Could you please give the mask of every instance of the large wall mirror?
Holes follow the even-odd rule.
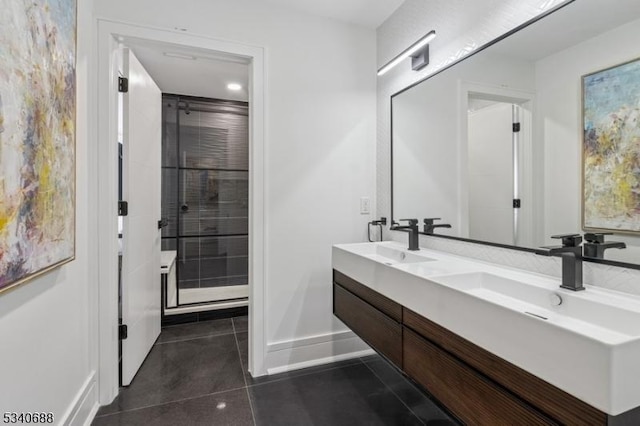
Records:
[[[583,101],[583,77],[613,67],[613,73],[621,72],[619,65],[640,59],[640,0],[622,0],[604,2],[597,0],[576,0],[486,46],[467,58],[392,96],[392,219],[419,218],[442,218],[434,223],[452,225],[429,229],[433,234],[527,248],[559,243],[550,235],[586,232],[583,223],[583,140],[585,117],[590,118]],[[624,130],[628,151],[620,159],[610,148],[607,161],[625,163],[619,170],[597,157],[591,179],[612,179],[620,184],[633,217],[640,218],[640,101],[640,67],[638,73],[625,74],[616,81],[609,74],[608,99],[595,98],[596,108],[605,109],[611,107],[609,137]],[[640,232],[633,232],[626,223],[617,228],[613,225],[605,240],[624,242],[626,249],[611,248],[604,252],[604,259],[640,265]],[[620,108],[611,106],[624,98],[626,117],[620,118]],[[600,200],[604,211],[611,200]]]

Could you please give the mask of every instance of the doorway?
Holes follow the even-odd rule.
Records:
[[[462,103],[461,118],[461,180],[466,183],[461,186],[462,221],[469,239],[488,241],[500,244],[525,246],[532,245],[534,200],[533,167],[534,163],[533,134],[533,95],[527,92],[464,82],[461,86]]]
[[[136,26],[98,19],[98,57],[97,100],[95,136],[98,141],[93,155],[98,165],[97,218],[99,225],[96,247],[98,253],[99,281],[97,300],[99,305],[98,334],[100,353],[99,391],[101,404],[109,404],[118,393],[118,220],[112,213],[118,209],[117,176],[117,145],[112,142],[118,138],[117,113],[118,73],[115,54],[120,45],[134,46],[140,42],[162,49],[172,49],[190,57],[194,51],[214,55],[231,55],[243,58],[249,65],[249,145],[250,171],[248,175],[249,200],[248,215],[248,250],[251,261],[248,267],[248,277],[250,298],[249,309],[249,347],[248,362],[249,370],[255,377],[265,374],[264,360],[265,356],[264,319],[263,297],[264,293],[264,171],[264,48],[206,38],[183,33]],[[115,161],[97,161],[111,158]]]
[[[514,131],[516,126],[520,126],[520,107],[516,104],[482,99],[474,96],[470,96],[468,118],[468,162],[469,184],[469,236],[473,239],[495,242],[508,245],[516,245],[519,236],[520,226],[516,201],[521,202],[520,195],[521,177],[519,173],[521,166],[518,132]]]

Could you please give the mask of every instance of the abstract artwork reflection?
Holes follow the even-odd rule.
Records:
[[[590,230],[595,229],[623,232],[640,232],[640,60],[635,60],[584,76],[582,80],[583,90],[583,227]]]
[[[76,43],[76,0],[0,0],[2,11],[0,15],[0,292],[74,258],[75,248],[75,121],[76,99],[75,55]]]

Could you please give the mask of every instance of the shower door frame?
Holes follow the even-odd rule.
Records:
[[[97,239],[92,247],[95,257],[95,278],[97,282],[89,297],[97,308],[94,325],[97,332],[94,337],[98,342],[98,370],[94,378],[100,405],[110,404],[118,394],[118,249],[117,187],[118,177],[116,140],[118,133],[117,97],[118,93],[116,52],[120,44],[130,41],[142,41],[159,46],[171,46],[173,50],[196,48],[246,57],[250,62],[249,121],[249,340],[248,366],[250,373],[256,377],[266,375],[266,318],[264,306],[265,282],[265,135],[265,48],[188,34],[178,31],[160,29],[97,18],[97,59],[86,66],[94,70],[93,83],[86,89],[96,97],[96,103],[92,105],[89,137],[98,143],[89,145],[89,155],[97,166],[96,199],[90,213],[94,218],[90,224],[90,232],[97,232]]]

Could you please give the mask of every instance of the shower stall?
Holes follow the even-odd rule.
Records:
[[[162,215],[168,224],[162,229],[162,251],[176,251],[176,279],[174,284],[164,282],[165,313],[175,308],[208,306],[214,304],[218,307],[241,306],[248,298],[248,218],[249,196],[248,180],[249,170],[248,145],[248,104],[244,102],[220,100],[165,94],[163,98],[162,159]]]

